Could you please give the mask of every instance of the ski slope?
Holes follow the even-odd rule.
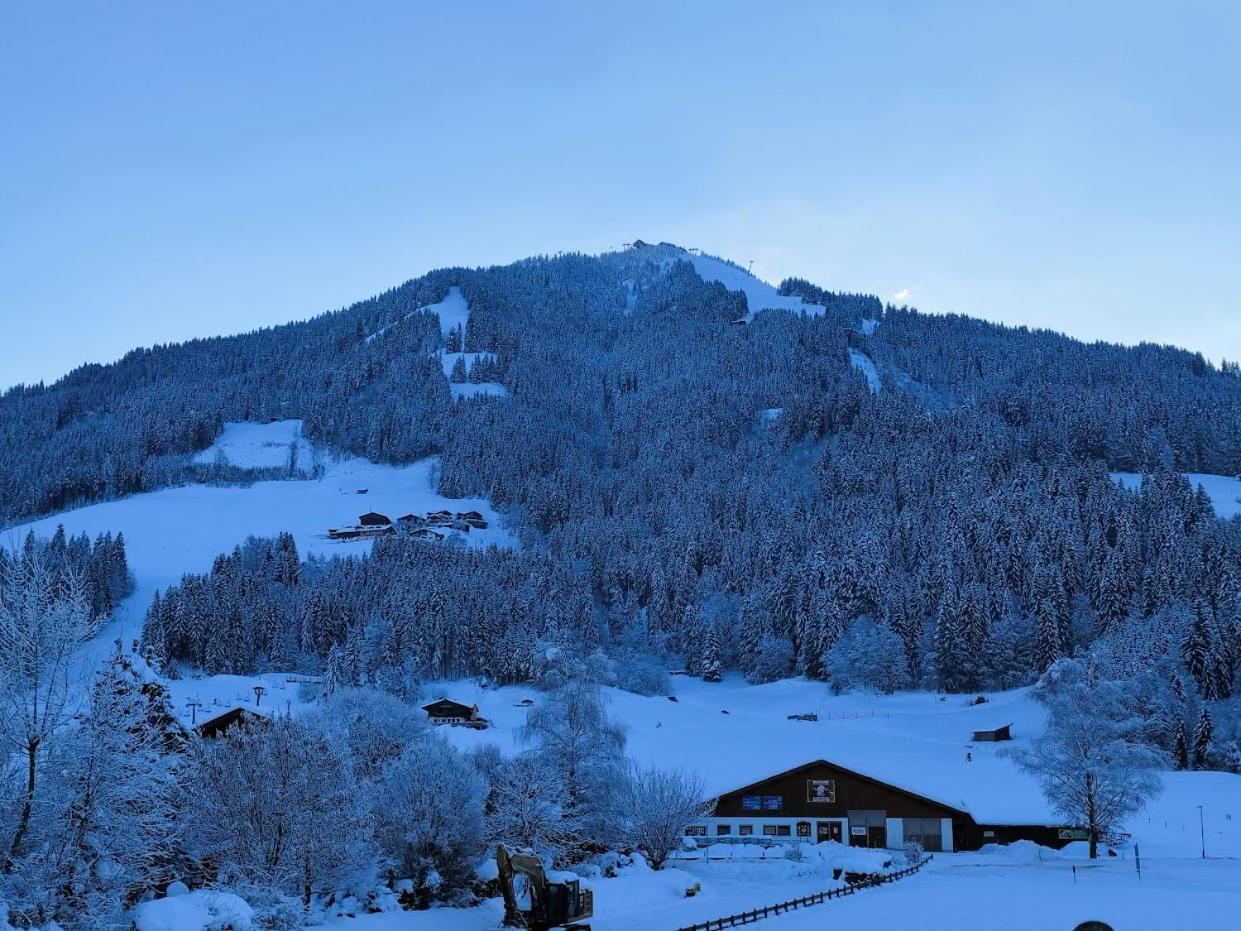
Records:
[[[1241,477],[1234,477],[1201,473],[1184,473],[1189,482],[1196,488],[1204,490],[1210,499],[1218,517],[1228,520],[1241,514]],[[1142,476],[1138,473],[1122,472],[1113,472],[1111,477],[1130,490],[1135,491],[1140,489]]]
[[[873,394],[878,393],[882,387],[882,382],[874,361],[864,353],[850,346],[848,350],[852,367],[860,371],[866,379],[869,390]]]
[[[784,310],[812,315],[821,315],[824,311],[823,306],[807,303],[801,297],[780,295],[776,288],[744,270],[718,259],[702,255],[682,251],[681,257],[690,261],[698,275],[705,281],[718,282],[731,291],[739,291],[745,294],[749,311],[744,318],[747,323],[751,321],[754,315],[764,310]]]

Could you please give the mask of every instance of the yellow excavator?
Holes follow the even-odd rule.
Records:
[[[522,928],[531,931],[550,931],[554,928],[561,928],[567,931],[590,931],[590,925],[582,922],[593,915],[593,893],[588,889],[581,889],[579,880],[550,881],[541,860],[533,851],[509,848],[502,844],[497,846],[495,855],[499,882],[505,903],[504,928]],[[523,902],[519,901],[516,880],[519,873],[524,879],[530,907],[522,908]]]

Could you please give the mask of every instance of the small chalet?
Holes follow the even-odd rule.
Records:
[[[1011,724],[1007,724],[1003,726],[991,729],[974,731],[971,739],[976,742],[991,742],[1008,741],[1012,740],[1011,731]]]
[[[427,712],[430,722],[435,725],[445,725],[464,726],[479,729],[487,728],[487,721],[480,716],[477,705],[466,705],[446,698],[442,698],[422,707]]]
[[[392,521],[387,516],[377,512],[369,512],[359,517],[359,525],[365,527],[379,527],[391,525]]]
[[[257,724],[267,724],[267,720],[264,716],[243,707],[237,707],[197,724],[194,728],[194,732],[200,737],[206,739],[215,739],[221,737],[234,728],[246,729]]]

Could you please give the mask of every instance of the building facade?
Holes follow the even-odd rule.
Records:
[[[928,852],[976,849],[984,843],[1001,842],[1029,836],[1034,826],[1008,826],[1000,838],[994,825],[984,831],[967,812],[823,760],[817,760],[716,797],[712,815],[687,827],[686,834],[702,843],[833,841],[854,846],[897,849],[916,841]],[[1052,827],[1037,826],[1040,842],[1047,843],[1056,834]]]

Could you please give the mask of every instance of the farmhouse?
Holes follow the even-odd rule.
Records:
[[[391,525],[392,521],[387,516],[374,511],[359,516],[359,524],[364,527],[379,527]]]
[[[1068,831],[1057,825],[979,825],[968,811],[820,759],[725,793],[714,799],[713,815],[687,827],[686,835],[716,843],[744,842],[748,839],[765,842],[819,842],[831,840],[853,846],[895,849],[916,841],[927,851],[976,850],[985,843],[1004,843],[1026,838],[1054,847],[1066,844]]]
[[[479,729],[485,729],[488,723],[480,715],[477,705],[466,705],[446,698],[442,698],[434,702],[423,706],[429,717],[430,722],[435,725],[449,725],[464,726]]]
[[[976,742],[991,742],[1008,741],[1012,740],[1011,731],[1011,724],[1007,724],[996,728],[974,731],[972,735],[972,740]]]

